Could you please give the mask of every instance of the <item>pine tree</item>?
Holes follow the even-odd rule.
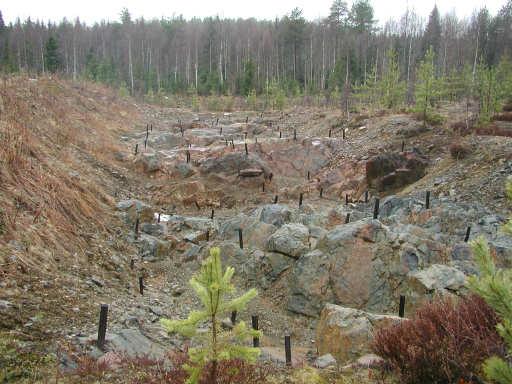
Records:
[[[231,282],[234,272],[233,267],[227,267],[224,272],[222,268],[219,248],[210,248],[210,255],[202,265],[199,273],[190,280],[190,284],[201,301],[203,309],[199,311],[194,311],[190,313],[188,318],[184,320],[176,320],[162,319],[161,323],[170,334],[176,332],[188,337],[198,337],[202,342],[202,347],[189,348],[189,357],[192,364],[184,367],[190,374],[186,384],[197,384],[205,368],[210,364],[210,383],[217,384],[217,365],[220,360],[241,359],[254,363],[260,352],[259,348],[254,348],[235,344],[252,337],[261,337],[260,332],[247,328],[243,320],[235,325],[231,331],[223,331],[219,326],[219,318],[233,311],[239,312],[244,309],[249,301],[256,297],[257,292],[254,288],[239,297],[228,299],[235,291],[235,287]],[[209,331],[205,334],[198,334],[200,323],[209,322]]]
[[[379,81],[378,81],[375,67],[372,68],[367,75],[365,80],[363,84],[355,87],[356,94],[355,95],[361,104],[368,106],[370,113],[373,113],[374,108],[378,106],[379,86]]]
[[[400,81],[400,71],[396,53],[391,49],[386,53],[387,61],[387,65],[379,85],[381,96],[381,102],[385,108],[392,109],[402,105],[405,99],[406,85],[404,81]]]
[[[427,52],[424,59],[420,64],[417,73],[417,80],[415,89],[416,111],[420,113],[425,124],[435,101],[439,94],[439,85],[435,76],[434,57],[434,53],[432,47]]]
[[[60,59],[58,51],[58,44],[56,39],[52,36],[50,36],[46,44],[45,49],[45,56],[44,54],[45,62],[45,66],[49,72],[54,73],[59,69],[60,63]]]
[[[496,75],[499,88],[499,97],[500,101],[512,102],[512,62],[509,57],[503,56],[500,61],[498,66]]]
[[[485,238],[482,236],[471,242],[471,245],[480,273],[479,277],[474,276],[469,278],[469,287],[486,301],[496,312],[500,317],[502,321],[497,327],[498,332],[507,344],[509,356],[512,352],[512,269],[498,269],[493,262],[489,246]],[[512,383],[512,367],[511,362],[495,356],[486,360],[483,367],[484,372],[488,379],[499,384],[508,384]],[[506,186],[507,198],[512,201],[512,182],[508,181]],[[504,232],[512,236],[512,222],[510,219],[504,227]]]
[[[499,103],[499,94],[498,85],[495,68],[485,66],[483,63],[479,63],[477,70],[476,83],[476,88],[479,100],[479,120],[481,123],[485,123],[489,122],[494,114],[498,111]]]

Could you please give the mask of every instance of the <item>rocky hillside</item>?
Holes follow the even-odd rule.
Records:
[[[173,109],[125,102],[107,91],[88,84],[79,86],[48,79],[36,81],[12,79],[2,88],[2,134],[10,143],[2,151],[2,196],[1,271],[4,277],[0,293],[1,329],[31,334],[37,329],[55,351],[60,340],[71,349],[100,359],[104,353],[91,345],[97,333],[97,313],[100,302],[110,304],[107,348],[116,353],[163,355],[169,347],[183,349],[183,339],[165,334],[157,321],[162,317],[184,317],[198,304],[187,283],[213,245],[221,247],[223,260],[236,268],[239,288],[257,287],[260,293],[247,312],[237,317],[249,321],[251,314],[259,314],[264,359],[283,362],[283,335],[292,335],[295,361],[314,361],[319,355],[332,354],[334,362],[323,356],[318,365],[348,364],[367,352],[367,341],[375,325],[397,320],[399,296],[406,296],[405,316],[434,295],[458,295],[464,292],[465,278],[476,271],[466,240],[482,234],[488,238],[500,265],[511,266],[512,242],[498,231],[507,214],[503,185],[512,168],[512,143],[510,138],[470,135],[460,138],[450,128],[453,106],[445,110],[446,123],[439,127],[426,126],[409,115],[353,115],[347,122],[338,111],[294,107],[284,112],[195,113],[186,109]],[[76,364],[68,353],[60,367],[71,368]],[[454,142],[464,148],[463,156],[453,155]],[[139,291],[140,277],[145,288],[142,296]],[[32,344],[43,345],[37,337]]]

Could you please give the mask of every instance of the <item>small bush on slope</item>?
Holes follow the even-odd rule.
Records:
[[[402,382],[413,384],[420,383],[453,383],[461,379],[469,381],[475,376],[481,376],[481,363],[488,357],[494,355],[504,356],[505,346],[495,329],[498,319],[495,311],[479,297],[475,295],[460,299],[456,304],[451,299],[439,299],[420,308],[411,319],[394,326],[380,330],[376,333],[372,347],[374,352],[384,358],[389,366],[400,378]]]
[[[471,244],[475,258],[479,267],[480,275],[479,277],[474,276],[469,279],[469,287],[486,301],[497,312],[501,320],[497,327],[497,331],[506,343],[508,350],[508,357],[512,351],[512,269],[497,269],[493,260],[491,254],[487,241],[482,236],[471,242]],[[508,384],[512,383],[512,366],[509,359],[507,362],[498,355],[485,360],[484,371],[487,378],[501,384]],[[512,181],[508,180],[506,190],[508,199],[512,201]],[[512,219],[503,228],[507,234],[512,235]]]

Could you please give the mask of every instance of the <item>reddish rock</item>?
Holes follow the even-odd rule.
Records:
[[[368,185],[380,191],[385,191],[400,188],[416,181],[424,176],[428,163],[428,159],[415,150],[414,151],[399,153],[389,153],[378,155],[368,160],[366,164],[366,177]]]

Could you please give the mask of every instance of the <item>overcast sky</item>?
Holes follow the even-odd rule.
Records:
[[[295,7],[303,9],[305,17],[311,20],[327,16],[332,0],[258,0],[254,1],[236,0],[165,0],[74,0],[1,0],[0,8],[6,23],[12,22],[18,17],[24,19],[30,16],[33,20],[38,19],[57,21],[64,17],[73,20],[77,17],[91,25],[94,21],[109,20],[118,20],[120,11],[123,7],[127,7],[134,18],[142,16],[146,18],[159,18],[163,16],[182,15],[187,18],[213,16],[217,15],[232,18],[240,17],[245,18],[254,17],[260,19],[271,19],[282,16]],[[407,8],[407,4],[422,16],[427,17],[436,2],[442,14],[454,10],[460,16],[469,16],[474,9],[480,9],[485,5],[493,15],[507,0],[408,0],[370,0],[375,10],[375,17],[381,24],[390,18],[402,15]],[[346,2],[351,5],[352,0]]]

